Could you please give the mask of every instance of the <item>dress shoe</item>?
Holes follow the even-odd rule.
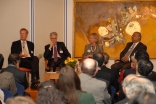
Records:
[[[31,85],[31,89],[38,90],[39,86],[37,83],[32,83]]]
[[[30,82],[35,83],[40,83],[39,79],[38,81],[36,77],[33,77],[32,81]]]

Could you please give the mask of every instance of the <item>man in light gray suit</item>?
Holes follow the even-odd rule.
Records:
[[[82,73],[79,76],[81,82],[81,86],[83,91],[87,91],[88,93],[92,93],[93,96],[96,102],[96,104],[110,104],[110,95],[108,94],[106,82],[102,81],[92,77],[94,75],[95,75],[97,68],[98,65],[96,61],[90,58],[87,58],[86,60],[85,58],[81,64],[81,69]]]

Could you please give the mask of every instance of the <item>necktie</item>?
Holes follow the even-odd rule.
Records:
[[[125,55],[125,56],[129,57],[133,50],[135,45],[135,43],[133,43],[133,44]]]
[[[24,54],[28,54],[28,53],[25,46],[25,41],[23,41],[23,52]]]
[[[55,45],[54,48],[54,61],[56,62],[58,59],[57,54],[57,50]]]

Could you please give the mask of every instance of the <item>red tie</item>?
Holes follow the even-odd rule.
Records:
[[[54,61],[56,62],[58,59],[57,54],[57,50],[55,45],[54,48]]]

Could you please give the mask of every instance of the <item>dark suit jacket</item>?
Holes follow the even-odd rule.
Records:
[[[111,84],[112,84],[112,80],[113,80],[110,70],[109,72],[110,69],[105,66],[102,66],[100,71],[99,69],[98,72],[96,75],[97,78],[105,79],[106,80]]]
[[[12,73],[15,79],[15,83],[16,82],[23,85],[25,88],[25,90],[28,86],[28,83],[26,77],[26,73],[25,72],[18,69],[16,68],[18,67],[14,66],[9,65],[9,66],[3,69],[3,71],[6,71]]]
[[[108,82],[109,80],[110,86],[114,86],[117,90],[118,89],[117,85],[118,83],[118,79],[116,73],[115,74],[114,70],[112,70],[106,67],[107,66],[103,66],[102,65],[101,70],[100,69],[96,75],[97,78],[101,78],[107,80]]]
[[[58,53],[60,56],[62,60],[64,60],[68,57],[71,57],[71,55],[68,51],[68,50],[63,42],[57,42],[57,49]],[[49,44],[45,46],[44,58],[48,60],[51,60],[52,58],[53,52],[53,48],[50,49],[52,50],[49,50],[50,44]],[[64,52],[61,52],[62,51]]]
[[[136,51],[141,50],[145,50],[146,51],[147,50],[147,46],[140,42],[139,42],[132,52],[130,56],[133,56]],[[129,44],[128,42],[125,48],[120,54],[120,61],[122,57],[124,57],[127,52],[130,48],[132,46],[133,42],[129,42]]]
[[[14,41],[12,44],[11,49],[11,53],[15,53],[19,54],[23,51],[22,50],[21,40],[17,40],[19,41]],[[26,41],[27,43],[28,48],[30,56],[33,57],[34,55],[34,43],[30,42],[31,41]]]
[[[148,79],[152,81],[156,81],[156,72],[152,71],[152,73],[145,77]],[[128,69],[127,68],[124,72],[124,79],[127,75],[132,74],[136,74],[136,70]]]

